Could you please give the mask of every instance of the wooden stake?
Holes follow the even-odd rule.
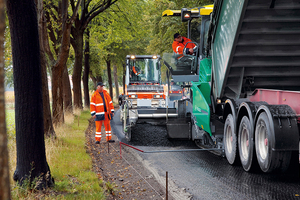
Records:
[[[168,171],[166,171],[166,200],[168,200]]]

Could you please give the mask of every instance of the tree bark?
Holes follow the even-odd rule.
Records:
[[[117,71],[117,67],[118,66],[114,65],[113,66],[114,79],[116,91],[116,96],[117,100],[119,96],[119,87],[118,80]]]
[[[6,131],[5,112],[5,95],[4,88],[5,90],[4,83],[4,48],[3,50],[4,45],[5,19],[5,10],[4,1],[0,0],[0,189],[1,187],[0,194],[0,200],[6,200],[11,199],[10,189],[9,170],[8,152],[7,147],[7,135]]]
[[[14,73],[15,105],[16,136],[17,152],[17,166],[13,178],[21,184],[27,179],[31,181],[38,177],[42,178],[40,183],[36,183],[36,189],[43,189],[54,184],[53,183],[49,167],[46,159],[44,137],[43,113],[42,92],[42,87],[39,39],[36,8],[34,0],[7,0],[7,7],[11,36]]]
[[[75,30],[73,31],[72,29],[72,33],[74,40],[71,41],[71,43],[74,49],[75,53],[75,61],[73,71],[72,80],[73,86],[74,106],[76,108],[82,109],[82,101],[81,82],[82,67],[83,55],[83,32],[85,31],[79,28]]]
[[[71,89],[70,80],[68,72],[67,66],[64,67],[63,78],[63,93],[64,109],[65,113],[71,113],[73,112],[72,99],[72,93]]]
[[[88,29],[87,28],[86,35],[87,33],[87,38],[85,42],[84,60],[84,71],[82,79],[83,80],[84,96],[84,106],[85,108],[89,108],[90,104],[89,89],[89,84],[88,86],[89,80],[88,82],[89,78],[90,65],[89,61],[90,53],[89,39],[90,33]]]
[[[64,122],[63,103],[63,90],[62,92],[63,87],[62,83],[63,71],[63,64],[58,64],[54,66],[52,66],[52,98],[53,104],[52,102],[53,121],[54,125],[56,125],[56,126],[61,124]]]
[[[109,57],[109,55],[107,59],[106,58],[107,70],[108,79],[109,89],[109,93],[113,101],[113,89],[112,84],[111,69],[111,61]]]
[[[48,137],[56,137],[56,135],[53,127],[52,120],[50,105],[49,94],[48,83],[47,72],[47,68],[48,64],[45,51],[45,46],[49,44],[45,41],[49,41],[48,40],[45,15],[43,7],[43,0],[36,0],[37,10],[38,20],[39,36],[40,48],[41,62],[42,82],[43,102],[43,106],[44,126],[45,136]]]

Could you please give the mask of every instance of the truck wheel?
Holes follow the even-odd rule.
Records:
[[[230,164],[235,164],[237,161],[237,138],[235,130],[234,120],[232,114],[229,114],[226,119],[224,127],[224,139],[223,137],[224,142],[225,154],[227,159]]]
[[[272,151],[272,148],[274,148],[274,143],[273,145],[275,138],[274,133],[271,128],[270,125],[271,124],[269,120],[270,120],[265,112],[262,112],[259,116],[257,120],[255,131],[255,140],[256,152],[258,163],[262,171],[267,173],[270,172],[277,170],[285,171],[288,167],[290,162],[291,156],[291,152],[285,151]]]
[[[253,157],[254,153],[254,135],[253,128],[251,125],[249,118],[246,116],[244,116],[241,121],[239,127],[238,138],[239,154],[241,163],[245,171],[250,171],[254,165],[254,163],[256,159],[257,158]]]

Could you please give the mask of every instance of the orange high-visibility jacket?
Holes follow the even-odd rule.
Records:
[[[183,54],[183,51],[185,46],[187,42],[192,42],[191,40],[187,38],[182,36],[183,40],[184,41],[180,42],[174,40],[172,45],[173,51],[177,54]],[[188,44],[187,44],[186,48],[194,48],[195,46],[195,44],[194,43],[190,43]]]
[[[133,68],[132,68],[135,75],[137,75],[141,73],[139,71],[138,73],[136,69],[134,65]]]
[[[105,119],[105,115],[103,99],[102,98],[98,91],[96,90],[93,94],[91,98],[90,107],[90,111],[92,116],[96,115],[95,121],[100,121]],[[105,102],[107,112],[110,116],[110,120],[111,118],[111,113],[114,113],[114,108],[113,103],[109,94],[106,90],[103,90],[103,91]]]

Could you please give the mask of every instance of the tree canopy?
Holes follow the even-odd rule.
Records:
[[[162,54],[165,52],[170,52],[174,33],[179,32],[184,35],[186,34],[186,23],[182,23],[180,19],[175,17],[172,18],[162,17],[162,12],[167,9],[180,9],[184,7],[188,8],[192,8],[213,3],[213,0],[158,0],[144,1],[118,0],[116,3],[99,15],[92,19],[88,26],[91,35],[90,42],[90,58],[91,74],[94,76],[102,76],[103,80],[107,82],[107,75],[105,63],[105,57],[109,55],[120,71],[126,54]],[[47,24],[49,32],[50,46],[55,61],[58,55],[61,37],[62,22],[59,18],[60,1],[54,1],[44,0],[45,11],[48,16]],[[5,38],[5,61],[6,85],[13,86],[11,49],[9,29],[6,29]],[[103,1],[98,1],[91,0],[85,1],[87,5],[79,8],[78,16],[81,18],[83,14],[83,9],[87,6],[91,7],[90,13],[96,9]],[[71,50],[67,63],[69,74],[73,73],[73,69],[75,56],[73,50]],[[76,4],[71,0],[68,10],[70,16]],[[121,82],[121,73],[119,77]]]

